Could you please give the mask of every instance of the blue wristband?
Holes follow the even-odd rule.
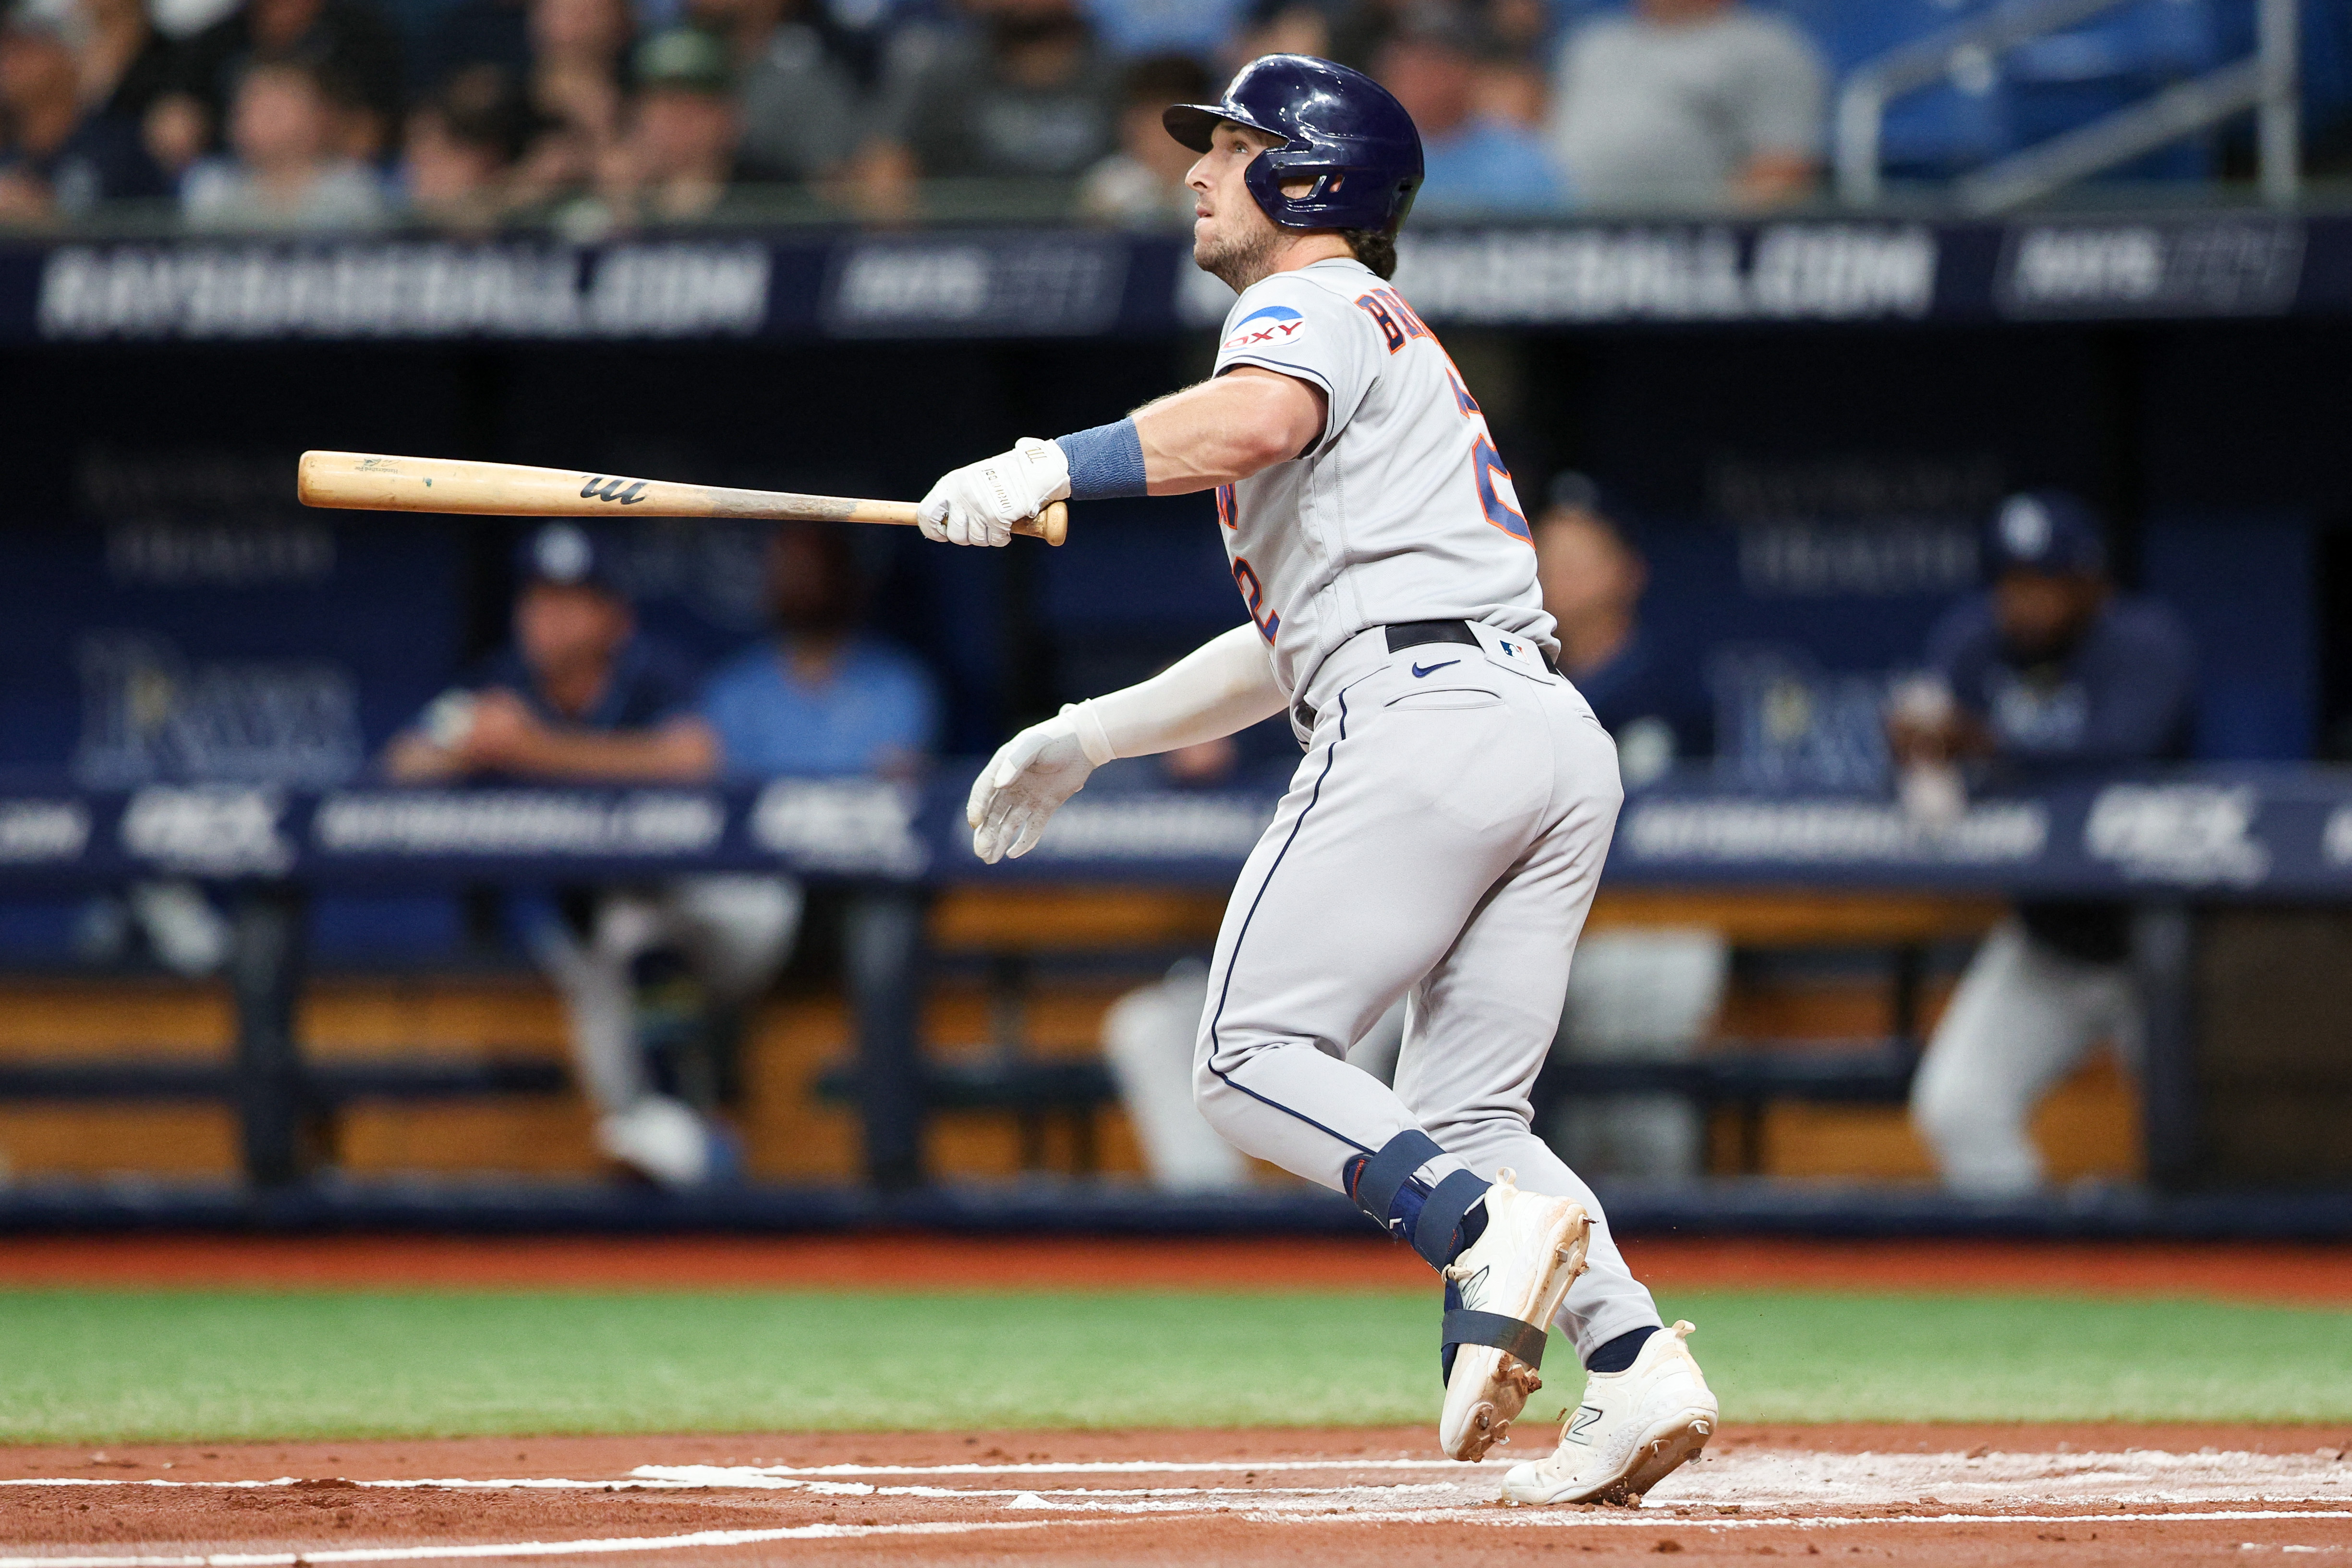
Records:
[[[1060,437],[1055,439],[1068,461],[1072,501],[1147,495],[1145,466],[1139,434],[1132,417]]]

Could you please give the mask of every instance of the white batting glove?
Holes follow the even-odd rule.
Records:
[[[976,855],[988,864],[1024,855],[1039,841],[1052,815],[1083,786],[1096,767],[1113,755],[1099,726],[1081,705],[1071,705],[1055,718],[1022,731],[1002,747],[976,779],[966,806]]]
[[[949,471],[932,488],[919,507],[919,522],[925,537],[938,542],[999,547],[1008,543],[1013,522],[1037,516],[1049,502],[1068,498],[1070,489],[1067,458],[1056,443],[1024,437],[1013,450]]]

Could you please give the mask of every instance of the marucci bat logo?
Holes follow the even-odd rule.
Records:
[[[644,499],[641,494],[648,481],[642,480],[630,481],[616,478],[606,479],[604,476],[591,475],[580,493],[582,499],[593,499],[625,506],[637,503]]]

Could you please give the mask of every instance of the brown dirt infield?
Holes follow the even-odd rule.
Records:
[[[1639,1509],[1504,1509],[1495,1502],[1501,1468],[1444,1465],[1427,1430],[784,1435],[0,1448],[0,1568],[293,1568],[294,1564],[609,1558],[619,1563],[727,1568],[777,1563],[1417,1564],[1459,1561],[1814,1557],[1932,1564],[2352,1562],[2352,1426],[1861,1426],[1731,1427]],[[1426,1274],[1410,1254],[1380,1241],[1000,1241],[885,1236],[852,1238],[20,1238],[0,1243],[0,1287],[320,1289],[1262,1289],[1272,1273],[1301,1287],[1425,1289]],[[1643,1241],[1627,1244],[1636,1268],[1660,1287],[2189,1294],[2334,1305],[2352,1301],[2352,1249],[2263,1247]],[[1540,1455],[1549,1436],[1529,1426],[1518,1458]]]
[[[1444,1465],[1424,1430],[1022,1433],[523,1439],[0,1449],[0,1568],[68,1561],[97,1568],[194,1568],[217,1552],[247,1564],[611,1557],[631,1563],[738,1565],[826,1561],[930,1563],[1233,1563],[1373,1564],[1680,1556],[1697,1562],[1788,1556],[1958,1565],[1996,1563],[2163,1563],[2352,1556],[2352,1432],[2233,1426],[1868,1426],[1731,1428],[1640,1509],[1505,1509],[1493,1502],[1501,1468]]]
[[[0,1241],[0,1287],[352,1289],[1264,1289],[1271,1278],[1298,1289],[1425,1289],[1428,1272],[1408,1250],[1371,1235],[1363,1239],[1001,1238],[862,1235],[853,1237],[463,1238],[423,1237],[21,1237]],[[2352,1306],[2352,1247],[2251,1243],[2194,1244],[1738,1240],[1638,1237],[1622,1244],[1634,1270],[1658,1289],[1782,1289],[2227,1296],[2228,1300]]]

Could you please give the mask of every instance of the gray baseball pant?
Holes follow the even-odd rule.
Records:
[[[1571,1289],[1559,1320],[1582,1356],[1627,1331],[1661,1322],[1652,1297],[1629,1273],[1593,1193],[1530,1129],[1529,1092],[1559,1026],[1570,955],[1594,894],[1622,798],[1613,743],[1566,679],[1529,677],[1460,643],[1389,651],[1378,627],[1335,651],[1309,684],[1310,749],[1238,882],[1218,939],[1196,1053],[1195,1094],[1203,1114],[1236,1147],[1328,1187],[1343,1190],[1343,1166],[1411,1128],[1424,1131],[1451,1158],[1429,1171],[1438,1180],[1458,1164],[1490,1181],[1508,1167],[1523,1188],[1580,1202],[1593,1220],[1589,1268]],[[1408,1020],[1392,1089],[1341,1058],[1400,995],[1408,995]]]

